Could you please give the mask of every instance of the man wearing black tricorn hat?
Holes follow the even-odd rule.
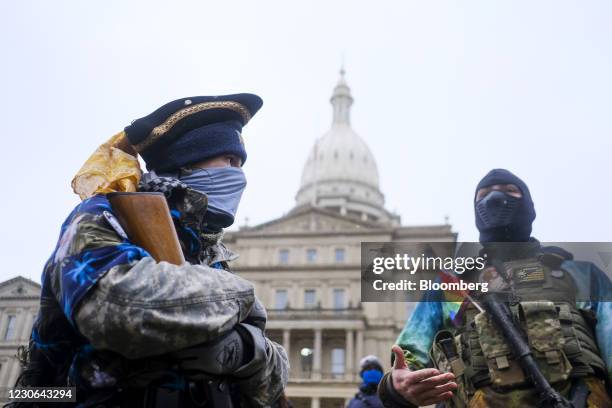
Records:
[[[252,284],[230,272],[229,263],[237,257],[221,243],[223,229],[232,225],[246,181],[242,168],[247,158],[241,130],[262,105],[261,98],[250,93],[215,97],[199,96],[176,100],[135,121],[96,150],[74,178],[72,186],[83,200],[72,212],[62,226],[59,241],[43,271],[40,312],[33,327],[25,370],[17,382],[21,386],[76,386],[78,406],[116,407],[265,407],[275,402],[282,393],[288,377],[288,363],[284,348],[265,337],[266,311],[255,296]],[[164,210],[155,219],[141,219],[152,210],[147,203],[161,201]],[[137,153],[143,158],[149,171],[143,176],[138,164]],[[118,206],[126,199],[129,207]],[[164,257],[175,248],[171,258]]]
[[[612,285],[608,277],[591,262],[573,261],[573,255],[558,247],[544,247],[530,234],[536,213],[528,186],[518,177],[505,169],[493,169],[478,183],[473,203],[482,249],[479,255],[486,259],[485,267],[469,273],[461,279],[488,283],[488,293],[463,295],[463,302],[454,302],[453,293],[429,291],[415,309],[392,349],[395,361],[393,369],[384,376],[379,386],[379,394],[386,407],[410,407],[433,404],[455,407],[483,408],[488,407],[522,408],[531,407],[612,407],[608,386],[612,377],[612,303],[608,301],[612,292]]]

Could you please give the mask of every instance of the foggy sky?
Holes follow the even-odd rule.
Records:
[[[249,158],[244,168],[249,182],[238,215],[238,224],[256,224],[281,216],[292,208],[306,157],[314,143],[331,125],[330,97],[343,61],[355,101],[352,112],[352,127],[365,139],[376,157],[387,208],[400,214],[405,225],[443,223],[446,215],[461,240],[477,240],[472,205],[475,184],[490,168],[505,167],[522,177],[531,189],[537,212],[533,235],[548,241],[612,241],[612,222],[610,216],[609,164],[612,151],[610,109],[612,90],[612,3],[604,1],[375,1],[220,1],[24,1],[0,3],[2,158],[0,165],[4,182],[0,204],[2,280],[19,274],[38,281],[43,265],[56,243],[61,223],[79,201],[70,188],[70,180],[91,152],[114,133],[168,101],[185,96],[253,92],[263,97],[264,106],[243,131]]]

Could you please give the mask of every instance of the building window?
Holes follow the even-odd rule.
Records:
[[[9,315],[8,318],[7,326],[4,338],[4,340],[11,340],[15,338],[16,315]]]
[[[287,249],[280,249],[279,252],[279,263],[282,264],[288,264],[289,262],[289,250]]]
[[[316,249],[307,249],[307,261],[308,263],[312,263],[316,262],[316,257],[317,253]]]
[[[313,289],[306,289],[304,292],[304,307],[307,308],[314,308],[316,305],[316,291]]]
[[[334,309],[345,309],[346,307],[345,290],[340,288],[335,288],[337,289],[333,289],[333,303]]]
[[[305,347],[300,350],[300,358],[301,368],[303,373],[310,373],[312,369],[313,349],[311,348]]]
[[[334,378],[337,378],[343,376],[345,369],[345,350],[342,348],[333,348],[331,356],[331,371]]]
[[[335,251],[335,261],[339,263],[341,263],[345,261],[345,249],[343,248],[336,248]]]
[[[285,289],[277,289],[275,292],[275,309],[286,309],[288,305],[288,291]]]

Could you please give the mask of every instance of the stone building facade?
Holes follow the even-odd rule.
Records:
[[[0,387],[13,386],[22,369],[17,358],[17,350],[19,346],[27,345],[30,337],[32,326],[39,309],[40,285],[23,277],[19,276],[4,282],[0,283]]]
[[[376,161],[364,140],[350,126],[350,110],[353,100],[343,72],[332,96],[333,117],[331,129],[315,143],[304,167],[295,207],[287,215],[263,224],[226,234],[224,242],[241,256],[232,265],[239,274],[255,284],[257,294],[268,310],[267,334],[286,348],[290,357],[291,371],[287,394],[296,408],[342,408],[356,392],[360,380],[358,362],[363,356],[375,354],[387,365],[390,358],[390,349],[404,324],[411,308],[409,303],[360,303],[360,275],[361,241],[456,241],[456,236],[449,225],[419,226],[402,226],[399,216],[384,208],[384,196],[380,190]]]

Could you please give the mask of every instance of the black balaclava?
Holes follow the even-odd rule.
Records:
[[[525,242],[529,240],[532,229],[532,224],[536,216],[533,202],[527,185],[519,178],[508,170],[502,169],[493,169],[478,183],[474,200],[476,225],[480,233],[480,243],[497,242]],[[518,199],[500,191],[492,191],[476,202],[476,195],[479,189],[497,184],[515,184],[522,193],[522,198]]]

